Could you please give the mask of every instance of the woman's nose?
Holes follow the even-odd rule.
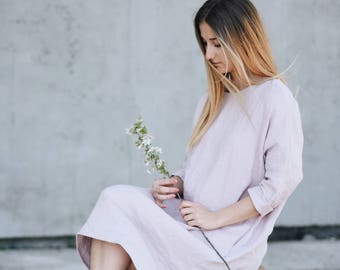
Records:
[[[214,52],[213,47],[212,49],[209,45],[208,47],[207,45],[205,54],[206,60],[207,60],[209,61],[214,58],[215,53]]]

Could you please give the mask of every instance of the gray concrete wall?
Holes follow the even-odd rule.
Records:
[[[193,110],[198,98],[206,88],[205,72],[201,55],[194,37],[192,22],[193,14],[204,1],[161,1],[157,0],[133,1],[64,1],[38,0],[34,1],[0,0],[0,231],[0,237],[25,236],[54,236],[75,233],[87,218],[101,190],[108,185],[124,183],[148,187],[157,175],[149,175],[145,172],[142,153],[137,152],[130,137],[124,133],[138,113],[142,114],[155,140],[155,145],[160,145],[164,151],[163,157],[171,170],[176,169],[184,157],[184,149],[190,132]],[[290,0],[270,1],[256,0],[257,5],[265,22],[280,69],[284,70],[299,54],[296,64],[289,73],[289,84],[292,90],[300,89],[299,97],[305,137],[304,160],[304,180],[289,200],[278,221],[278,225],[340,224],[339,194],[340,190],[339,151],[339,99],[340,39],[339,24],[340,1],[294,1]]]

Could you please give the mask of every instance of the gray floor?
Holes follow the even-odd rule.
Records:
[[[306,240],[302,241],[276,242],[269,244],[268,250],[263,263],[267,270],[340,270],[340,241],[324,240],[325,241]],[[64,249],[60,250],[16,250],[0,251],[0,270],[20,270],[24,269],[33,270],[52,270],[56,269],[71,270],[86,270],[75,250],[71,249]]]

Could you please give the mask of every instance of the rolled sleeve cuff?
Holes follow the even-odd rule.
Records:
[[[264,216],[269,213],[274,209],[270,203],[265,199],[259,186],[255,186],[253,187],[252,187],[247,190],[250,197],[252,201],[254,206],[261,216]]]

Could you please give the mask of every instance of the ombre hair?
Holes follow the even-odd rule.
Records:
[[[205,47],[201,35],[199,25],[204,22],[207,23],[214,32],[224,54],[228,66],[227,58],[231,62],[234,67],[232,77],[228,74],[221,74],[204,56],[208,82],[208,96],[188,143],[187,149],[192,149],[199,141],[211,125],[219,113],[223,102],[225,89],[237,97],[243,109],[251,123],[251,118],[248,112],[241,94],[240,89],[232,82],[235,80],[246,86],[255,85],[274,78],[278,78],[284,82],[283,77],[278,72],[274,61],[269,43],[260,17],[254,5],[248,0],[207,0],[198,11],[194,19],[195,32],[198,43],[203,54],[205,57]]]

